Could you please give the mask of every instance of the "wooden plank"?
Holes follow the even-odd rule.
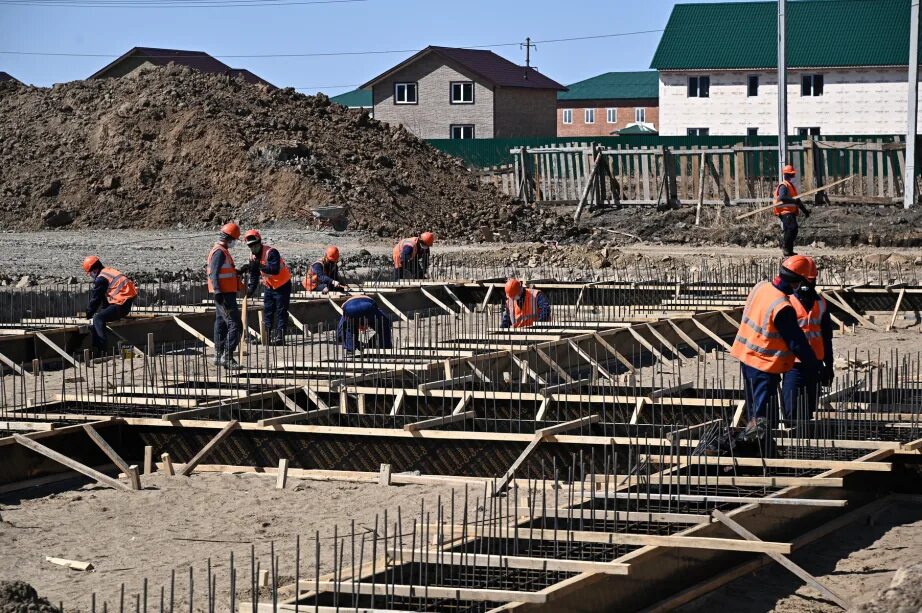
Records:
[[[25,436],[13,433],[12,437],[17,443],[27,448],[86,476],[91,478],[104,485],[122,490],[130,490],[129,486],[70,458],[39,443]]]
[[[180,476],[189,476],[195,468],[212,450],[216,446],[228,436],[234,430],[240,426],[239,421],[233,420],[225,425],[190,461],[183,466],[179,473]]]
[[[697,319],[693,317],[688,319],[697,327],[701,330],[708,336],[728,351],[732,348],[730,345],[715,333],[703,324]]]
[[[429,585],[404,585],[388,583],[356,583],[348,581],[302,581],[301,586],[307,590],[315,590],[318,586],[321,591],[338,591],[339,595],[352,594],[395,596],[409,598],[432,598],[495,602],[515,602],[543,604],[547,599],[546,595],[540,592],[509,591],[478,588],[460,588]],[[302,606],[302,609],[309,610],[314,607]]]
[[[74,367],[79,367],[79,363],[59,346],[42,333],[36,330],[33,335],[61,356],[64,361]]]
[[[20,376],[24,377],[27,375],[31,377],[33,374],[25,370],[14,362],[7,356],[0,351],[0,362],[9,368],[14,372]]]
[[[443,564],[483,567],[502,569],[506,568],[566,572],[588,572],[615,575],[630,575],[630,565],[613,562],[602,562],[575,560],[559,560],[551,558],[541,558],[467,552],[448,552],[431,549],[408,549],[390,548],[389,555],[392,559],[392,564],[408,563],[410,559],[419,560],[427,560]]]
[[[404,425],[403,430],[410,432],[414,432],[425,429],[431,428],[476,418],[476,413],[473,409],[465,412],[452,414],[440,417],[415,422]]]
[[[129,479],[132,489],[137,490],[141,489],[140,481],[135,467],[134,471],[91,425],[93,424],[84,424],[83,429],[91,439],[112,461]]]
[[[161,460],[164,474],[168,476],[175,476],[175,472],[173,464],[169,453],[163,453],[161,456]]]
[[[470,308],[465,305],[450,288],[446,285],[441,285],[442,290],[451,297],[463,312],[470,313],[472,312]]]
[[[281,458],[279,461],[278,471],[276,483],[276,489],[285,489],[287,482],[288,475],[289,461],[287,458]]]
[[[905,286],[904,288],[900,289],[894,309],[889,323],[886,328],[887,331],[891,331],[895,323],[896,318],[900,310],[900,309],[906,290]]]
[[[422,294],[431,301],[448,314],[453,315],[457,313],[454,310],[450,308],[443,302],[436,297],[422,286],[420,286],[419,289]]]
[[[880,332],[881,328],[860,314],[845,301],[838,292],[834,290],[820,292],[826,299],[834,305],[840,308],[860,322],[864,326]]]
[[[206,337],[180,318],[177,314],[172,317],[177,325],[198,340],[206,345],[207,347],[214,348],[215,346],[214,342]]]
[[[147,444],[144,448],[143,471],[145,475],[152,474],[153,470],[153,447]]]
[[[892,464],[885,462],[871,462],[836,460],[822,460],[779,458],[756,458],[709,456],[645,456],[641,455],[638,461],[646,461],[655,464],[665,464],[683,466],[717,466],[765,468],[786,468],[804,470],[842,470],[868,472],[892,472]]]

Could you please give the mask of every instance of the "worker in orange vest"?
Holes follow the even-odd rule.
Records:
[[[798,191],[793,182],[796,176],[796,172],[793,166],[789,164],[783,168],[783,180],[774,191],[773,208],[773,214],[779,218],[782,232],[781,247],[785,258],[795,255],[793,249],[799,230],[797,217],[802,210],[806,219],[811,214],[798,196]]]
[[[403,239],[396,244],[393,250],[394,280],[409,279],[425,279],[428,271],[430,250],[435,240],[435,234],[428,231],[422,233],[417,237]]]
[[[107,324],[125,317],[129,314],[134,299],[137,295],[136,285],[126,276],[114,268],[104,267],[98,256],[92,255],[83,259],[82,268],[92,279],[93,285],[90,295],[90,299],[86,312],[86,319],[92,319],[91,333],[93,348],[100,353],[105,350]]]
[[[312,264],[308,270],[301,285],[308,291],[319,291],[325,294],[334,289],[343,290],[348,290],[348,286],[342,283],[338,267],[338,263],[340,259],[340,252],[337,246],[328,246],[323,257]]]
[[[782,390],[782,405],[785,419],[792,421],[810,420],[815,412],[821,387],[829,387],[834,377],[832,342],[833,328],[826,299],[817,294],[815,287],[818,274],[817,265],[811,257],[797,255],[787,259],[784,263],[785,268],[799,275],[804,280],[797,284],[789,299],[795,311],[799,326],[804,333],[815,357],[823,364],[819,375],[796,358],[794,367],[783,375]]]
[[[289,268],[277,249],[263,244],[261,235],[255,228],[246,232],[243,239],[252,253],[249,264],[249,278],[247,286],[247,297],[255,297],[260,279],[264,286],[263,296],[264,324],[266,332],[271,336],[267,344],[283,345],[287,326],[290,298],[292,290],[291,275]]]
[[[243,288],[230,249],[240,237],[240,227],[235,223],[226,223],[221,229],[219,239],[212,248],[206,261],[208,291],[213,294],[216,310],[214,337],[215,352],[213,363],[235,371],[241,367],[234,356],[241,337],[242,327],[241,315],[237,302],[237,293]]]
[[[742,316],[742,320],[730,353],[740,360],[745,389],[745,397],[749,420],[746,430],[749,439],[762,439],[777,421],[778,411],[778,388],[782,374],[790,371],[798,358],[806,371],[820,377],[821,364],[817,359],[804,332],[798,324],[796,311],[789,298],[796,288],[807,282],[803,268],[789,258],[782,263],[779,274],[774,280],[759,282],[749,294]]]
[[[501,328],[520,328],[533,326],[537,322],[546,322],[551,320],[551,308],[550,303],[544,293],[539,290],[524,287],[521,281],[513,278],[508,280],[505,285],[506,300],[503,306],[501,324]]]

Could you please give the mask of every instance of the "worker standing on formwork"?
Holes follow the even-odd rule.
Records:
[[[393,280],[412,279],[423,279],[427,277],[429,262],[430,250],[435,240],[435,235],[428,231],[422,233],[417,237],[403,239],[396,244],[393,250],[393,261],[394,267]]]
[[[817,294],[815,287],[818,274],[817,265],[811,257],[796,255],[785,260],[782,267],[797,274],[803,281],[796,284],[790,299],[791,304],[795,311],[799,325],[805,336],[817,360],[823,364],[818,377],[814,369],[807,366],[797,358],[794,367],[783,376],[782,391],[782,403],[785,420],[794,422],[811,419],[816,409],[820,387],[830,387],[834,376],[832,342],[833,329],[826,299]]]
[[[351,297],[343,303],[342,308],[343,313],[337,327],[337,340],[342,343],[347,356],[352,356],[355,351],[365,348],[358,338],[358,334],[371,328],[375,333],[369,346],[387,349],[392,349],[392,321],[386,314],[382,312],[375,301],[366,295],[357,295]]]
[[[240,236],[240,227],[235,223],[226,223],[221,229],[219,239],[212,248],[206,262],[208,291],[213,294],[216,310],[214,337],[215,353],[212,363],[234,370],[241,368],[234,355],[241,337],[242,327],[241,315],[236,300],[238,291],[243,288],[230,251],[233,244]]]
[[[774,191],[773,208],[773,214],[779,218],[782,232],[781,243],[782,252],[786,258],[795,255],[794,246],[799,230],[797,217],[802,210],[806,219],[811,214],[798,196],[798,191],[793,182],[796,176],[796,171],[792,165],[786,165],[783,169],[783,180]]]
[[[98,256],[92,255],[86,257],[82,264],[82,268],[92,279],[93,285],[90,295],[90,299],[86,312],[86,318],[92,320],[91,332],[93,348],[97,353],[101,353],[105,350],[106,342],[106,330],[107,324],[125,317],[129,314],[134,299],[137,295],[137,288],[130,279],[114,268],[104,267]]]
[[[251,252],[247,290],[247,298],[255,297],[260,279],[265,287],[263,294],[264,323],[265,331],[271,336],[267,344],[284,345],[292,287],[290,270],[276,248],[264,245],[260,233],[254,228],[244,234],[244,239]]]
[[[342,284],[338,266],[340,258],[340,252],[337,246],[329,246],[326,250],[324,256],[311,265],[302,283],[303,287],[308,291],[319,291],[323,293],[328,293],[333,290],[347,291],[349,286]]]
[[[551,308],[550,303],[544,293],[539,290],[524,287],[523,283],[517,279],[509,279],[505,285],[506,300],[502,312],[501,328],[521,328],[533,326],[537,322],[548,322],[551,318]]]
[[[821,366],[797,320],[797,314],[789,297],[800,286],[807,283],[801,266],[796,265],[794,270],[788,269],[789,260],[785,260],[777,277],[772,281],[762,281],[755,286],[748,296],[738,331],[730,353],[740,360],[745,389],[746,406],[749,420],[744,434],[747,440],[766,440],[762,455],[771,455],[773,446],[772,431],[778,415],[778,388],[782,374],[791,371],[797,358],[801,361],[803,371],[819,377]]]

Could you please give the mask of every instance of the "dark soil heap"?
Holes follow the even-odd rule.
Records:
[[[215,227],[233,218],[248,226],[280,222],[314,225],[310,209],[326,205],[351,205],[350,226],[385,236],[408,235],[430,229],[445,238],[478,238],[480,227],[509,231],[510,238],[530,238],[529,229],[540,226],[537,209],[521,206],[480,182],[458,160],[436,150],[403,129],[390,127],[361,112],[336,105],[323,95],[306,96],[289,89],[271,91],[224,76],[203,74],[184,67],[169,66],[118,79],[72,82],[47,89],[0,83],[0,228],[22,230],[64,226],[118,228]]]
[[[35,589],[27,583],[20,581],[0,581],[0,613],[60,613],[60,609],[50,604],[47,599],[39,597]]]

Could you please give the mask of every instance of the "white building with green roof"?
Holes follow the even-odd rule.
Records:
[[[893,135],[905,132],[908,94],[908,55],[910,0],[801,0],[787,2],[788,94],[788,123],[790,135]],[[777,135],[777,2],[727,2],[709,4],[676,4],[651,64],[659,73],[660,135]]]

